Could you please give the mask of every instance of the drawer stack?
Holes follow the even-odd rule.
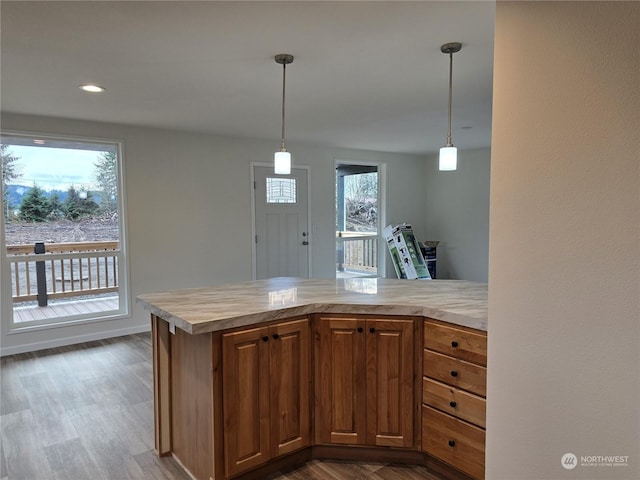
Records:
[[[487,338],[485,332],[448,325],[432,320],[426,320],[424,324],[422,419],[422,450],[430,455],[443,461],[475,479],[484,479],[486,387]]]

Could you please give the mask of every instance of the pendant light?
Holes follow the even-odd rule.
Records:
[[[286,65],[292,63],[294,59],[293,55],[285,54],[279,54],[275,56],[276,63],[283,65],[282,103],[282,123],[281,146],[280,150],[274,153],[274,173],[287,175],[291,173],[291,154],[286,150],[285,141],[285,91],[286,69]]]
[[[452,76],[453,54],[461,50],[462,44],[454,41],[453,43],[448,43],[441,46],[441,52],[449,55],[450,59],[449,78],[448,116],[448,121],[447,142],[445,146],[440,148],[439,163],[439,170],[446,171],[456,170],[457,166],[457,148],[452,144],[451,125],[452,97]]]

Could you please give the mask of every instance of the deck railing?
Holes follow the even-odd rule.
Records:
[[[101,242],[54,243],[48,244],[40,242],[29,245],[7,245],[6,250],[11,269],[13,303],[37,300],[40,306],[46,306],[48,299],[118,292],[118,267],[120,254],[119,241]]]
[[[337,237],[338,242],[337,247],[336,269],[340,272],[348,272],[364,274],[375,274],[378,269],[378,239],[377,235],[369,235],[352,232],[338,232]]]

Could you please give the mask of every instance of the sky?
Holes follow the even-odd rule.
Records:
[[[16,163],[18,172],[22,175],[12,183],[28,186],[33,186],[34,183],[44,190],[49,191],[55,189],[65,191],[72,185],[77,189],[81,187],[88,189],[95,189],[95,163],[101,152],[84,150],[12,145],[10,149],[11,154],[20,158]]]

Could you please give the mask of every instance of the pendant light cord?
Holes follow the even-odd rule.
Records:
[[[286,151],[285,142],[285,93],[286,71],[286,63],[283,63],[283,76],[282,99],[282,123],[281,146],[281,151]]]
[[[449,81],[449,87],[448,110],[448,125],[447,138],[447,142],[446,146],[449,147],[453,146],[452,143],[451,127],[452,107],[452,76],[453,52],[449,52],[450,58]]]

